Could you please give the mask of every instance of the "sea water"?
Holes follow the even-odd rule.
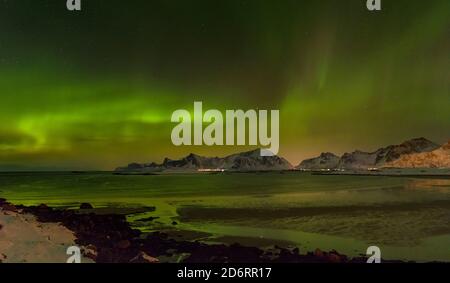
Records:
[[[0,196],[16,204],[35,205],[44,203],[50,206],[76,207],[82,202],[88,202],[97,207],[124,207],[155,206],[156,210],[147,215],[157,216],[162,224],[176,220],[179,224],[176,228],[212,233],[218,240],[226,238],[256,245],[284,242],[299,247],[304,252],[316,249],[329,250],[333,249],[348,255],[364,254],[368,246],[375,245],[381,248],[383,258],[422,261],[450,261],[450,179],[368,176],[324,176],[298,172],[194,174],[130,175],[114,175],[110,172],[66,173],[43,172],[39,173],[0,173]],[[129,218],[138,219],[142,215]]]

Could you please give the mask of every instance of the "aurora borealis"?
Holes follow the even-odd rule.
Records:
[[[191,152],[207,155],[222,155],[244,150],[240,147],[175,147],[170,140],[172,111],[182,108],[192,108],[193,101],[202,101],[208,109],[280,109],[280,155],[286,157],[293,164],[324,151],[339,153],[356,149],[368,150],[420,136],[442,143],[450,137],[450,1],[446,0],[384,0],[381,12],[367,12],[365,0],[299,0],[265,1],[261,0],[123,1],[84,0],[82,12],[67,12],[64,0],[1,0],[0,9],[0,170],[51,169],[109,169],[132,162],[160,161],[164,157],[176,158]]]

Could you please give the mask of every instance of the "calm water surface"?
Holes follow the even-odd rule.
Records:
[[[369,245],[380,246],[384,258],[424,261],[438,260],[450,261],[450,179],[435,179],[392,177],[348,176],[322,176],[293,172],[289,173],[218,174],[214,175],[199,174],[142,176],[124,176],[107,173],[0,173],[0,196],[18,204],[33,205],[45,203],[51,206],[76,206],[81,202],[88,202],[96,206],[156,206],[156,211],[148,214],[162,217],[157,220],[163,224],[177,219],[181,223],[177,228],[208,232],[220,236],[255,239],[255,245],[263,239],[267,242],[286,241],[298,246],[304,251],[319,248],[326,250],[334,249],[346,254],[355,255],[364,253]]]

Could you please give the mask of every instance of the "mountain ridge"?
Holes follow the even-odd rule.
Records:
[[[417,168],[421,166],[425,168],[450,168],[450,141],[442,146],[439,145],[425,138],[421,137],[408,140],[396,145],[390,145],[383,147],[371,152],[367,152],[359,150],[345,153],[340,157],[330,152],[321,153],[318,157],[303,160],[300,164],[295,167],[284,158],[279,156],[261,156],[260,149],[233,154],[223,157],[207,157],[192,153],[182,158],[173,160],[166,157],[160,164],[154,162],[148,163],[131,163],[124,167],[117,167],[114,172],[125,173],[145,173],[170,171],[188,172],[197,171],[279,171],[296,169],[299,170],[366,170],[386,168]]]
[[[272,156],[260,156],[260,149],[234,154],[223,157],[205,157],[192,153],[183,158],[176,160],[172,160],[168,158],[164,159],[163,163],[159,164],[153,162],[141,164],[139,163],[132,163],[125,167],[120,167],[116,168],[115,172],[149,172],[172,171],[190,171],[215,170],[238,171],[268,171],[289,170],[294,168],[287,160],[276,155]]]
[[[450,168],[450,139],[448,142],[437,149],[429,152],[416,153],[404,155],[398,159],[385,164],[384,168],[446,168]]]
[[[322,153],[320,156],[302,161],[295,169],[308,170],[333,169],[352,170],[365,170],[373,168],[379,168],[406,155],[433,151],[439,148],[439,145],[425,138],[421,137],[408,140],[400,144],[394,145],[390,145],[378,149],[372,152],[365,152],[360,150],[356,150],[349,153],[345,153],[340,157],[331,153]]]

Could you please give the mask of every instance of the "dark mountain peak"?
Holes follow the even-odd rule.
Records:
[[[437,149],[430,151],[415,152],[408,154],[403,154],[397,159],[391,162],[387,162],[384,167],[391,168],[450,168],[450,142],[448,142]],[[422,146],[425,146],[429,143],[426,140]],[[422,140],[418,142],[423,142]]]
[[[322,158],[328,158],[326,159],[334,158],[338,158],[338,156],[330,152],[323,152],[325,153],[321,153],[320,156]]]
[[[202,162],[204,159],[208,159],[205,157],[203,157],[192,153],[190,154],[181,160],[185,163],[183,164],[189,164],[196,167],[201,168],[202,168]]]
[[[138,163],[130,163],[128,166],[128,168],[136,169],[140,169],[143,168],[143,165]]]
[[[325,152],[320,154],[320,156],[302,161],[296,168],[299,169],[306,169],[310,170],[321,169],[332,169],[336,167],[339,161],[339,157],[336,155],[330,152]]]
[[[413,138],[408,141],[405,142],[423,142],[432,143],[432,142],[424,137],[419,137],[417,138]]]
[[[415,138],[404,142],[400,145],[398,146],[404,146],[413,148],[418,150],[422,150],[427,148],[430,147],[428,148],[440,147],[437,144],[423,137],[418,137],[420,138]]]
[[[395,160],[401,157],[402,155],[416,153],[427,152],[432,151],[440,147],[439,145],[425,138],[421,137],[419,138],[415,138],[404,142],[398,145],[392,146],[386,151],[385,156],[380,156],[380,161],[386,162],[390,162]]]
[[[187,158],[191,158],[189,159],[196,158],[202,157],[193,153],[191,153],[187,156],[185,157]]]
[[[373,152],[366,152],[358,150],[348,154],[344,154],[339,162],[338,167],[344,169],[365,169],[373,167],[380,167],[387,163],[395,160],[406,154],[417,153],[431,151],[439,147],[438,145],[422,137],[420,138],[415,138],[396,145],[390,145],[379,149]]]
[[[249,151],[236,154],[236,155],[248,157],[260,158],[261,156],[261,149],[254,149],[256,150],[251,150]]]

